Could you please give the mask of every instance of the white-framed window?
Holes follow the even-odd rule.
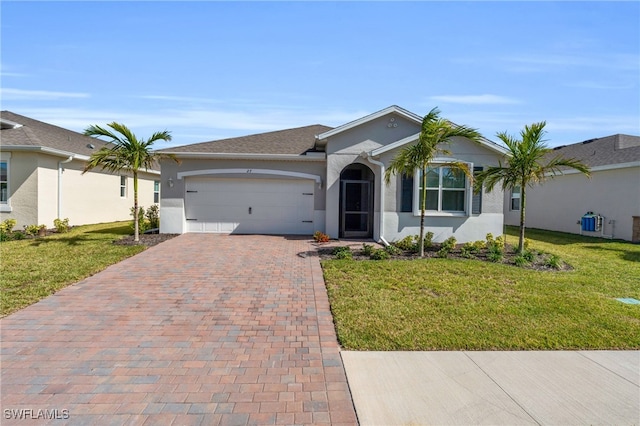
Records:
[[[466,215],[468,210],[469,196],[469,186],[467,177],[463,171],[450,167],[433,165],[435,166],[427,168],[426,191],[426,213],[428,214]],[[419,216],[422,197],[422,172],[414,173],[414,189],[414,214]]]
[[[511,190],[510,205],[510,209],[513,211],[518,211],[520,210],[520,206],[521,190],[520,186],[516,186]]]
[[[0,160],[0,211],[7,212],[11,212],[10,201],[10,187],[9,183],[10,169],[10,163],[11,153],[1,153]]]
[[[159,203],[160,197],[160,181],[156,181],[158,180],[154,181],[154,194],[153,192],[154,199],[154,203]]]
[[[127,194],[127,177],[125,176],[120,176],[120,197],[125,198],[126,198]]]

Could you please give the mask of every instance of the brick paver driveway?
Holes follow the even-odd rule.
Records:
[[[2,424],[41,424],[43,418],[53,416],[52,424],[81,424],[208,425],[357,423],[336,339],[320,265],[308,240],[288,237],[185,234],[143,252],[0,321],[2,344]],[[39,421],[12,420],[20,416]]]

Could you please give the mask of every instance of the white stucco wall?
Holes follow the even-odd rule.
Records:
[[[62,192],[61,217],[70,219],[70,223],[74,225],[107,222],[123,220],[132,220],[130,210],[134,204],[133,177],[128,173],[121,173],[127,176],[127,192],[126,197],[120,197],[120,174],[112,174],[100,170],[96,170],[82,174],[83,162],[74,161],[63,165],[62,180]],[[160,175],[141,172],[138,176],[138,189],[139,205],[146,209],[153,204],[154,179],[160,181]],[[55,209],[48,213],[57,217],[57,204]]]
[[[130,210],[133,205],[133,180],[130,174],[127,181],[128,191],[126,198],[120,197],[120,175],[111,174],[97,170],[82,174],[84,162],[77,160],[61,165],[63,169],[59,186],[58,164],[66,158],[37,153],[16,151],[11,153],[9,177],[11,212],[0,213],[0,219],[15,218],[18,222],[15,230],[22,229],[24,225],[43,224],[52,229],[55,218],[69,218],[70,225],[80,225],[125,220],[131,220]],[[154,180],[160,180],[160,176],[143,172],[139,174],[139,203],[146,208],[153,204]]]
[[[633,216],[640,216],[640,166],[617,169],[593,171],[590,179],[579,173],[562,175],[548,180],[542,185],[527,189],[527,199],[525,224],[527,228],[536,228],[571,233],[580,233],[579,219],[589,211],[604,216],[604,235],[611,235],[615,238],[632,241]],[[519,226],[519,211],[509,211],[509,193],[505,193],[505,224]],[[601,232],[593,233],[583,231],[584,235],[600,236]]]
[[[0,213],[0,220],[3,221],[10,218],[17,220],[16,230],[22,229],[24,225],[34,224],[38,223],[38,211],[37,207],[38,189],[37,156],[32,153],[22,152],[3,152],[3,159],[7,158],[9,162],[9,174],[8,178],[9,194],[9,204],[5,207],[12,211],[4,211]]]
[[[503,234],[503,215],[494,213],[484,213],[476,216],[459,217],[425,216],[425,232],[434,232],[433,242],[441,242],[452,236],[456,238],[458,244],[486,239],[486,234],[491,233],[495,236]],[[420,230],[419,223],[419,216],[415,216],[411,213],[385,212],[385,235],[388,242],[395,241],[411,235],[419,235]]]

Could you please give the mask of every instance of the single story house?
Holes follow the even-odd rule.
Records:
[[[392,106],[335,128],[317,124],[298,128],[169,148],[159,152],[172,153],[181,160],[180,165],[170,160],[161,161],[162,185],[160,212],[162,233],[208,232],[217,233],[295,234],[308,235],[320,230],[335,238],[367,238],[389,242],[419,233],[418,177],[394,176],[388,186],[384,180],[385,168],[402,148],[417,141],[421,127],[422,117],[397,106]],[[501,234],[503,227],[503,195],[502,191],[474,194],[468,178],[437,164],[454,159],[466,162],[474,170],[497,164],[505,155],[505,149],[487,139],[479,143],[464,139],[457,139],[450,144],[451,158],[436,158],[428,177],[428,208],[425,229],[434,233],[434,241],[442,241],[451,236],[462,242],[484,239],[487,233]]]
[[[540,185],[527,189],[526,214],[526,227],[640,242],[640,137],[620,134],[610,136],[593,139],[579,143],[558,147],[548,154],[551,157],[558,155],[568,158],[578,159],[591,168],[591,179],[574,170],[567,170]],[[520,192],[516,191],[505,191],[505,222],[509,225],[519,225],[520,205]],[[592,214],[595,220],[590,228],[583,226],[582,216]]]
[[[1,111],[0,119],[0,220],[11,218],[17,220],[16,230],[26,225],[45,225],[52,229],[54,220],[68,218],[71,226],[131,219],[130,210],[133,206],[133,180],[131,175],[126,173],[115,175],[97,168],[83,175],[82,171],[92,154],[109,143],[8,111]],[[160,170],[151,170],[139,173],[139,205],[147,207],[159,201],[160,181]]]

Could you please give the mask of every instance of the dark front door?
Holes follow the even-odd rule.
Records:
[[[369,181],[355,180],[344,180],[342,183],[342,227],[341,232],[343,237],[372,237],[371,184]]]
[[[373,236],[373,193],[374,189],[373,184],[374,173],[366,166],[362,164],[352,164],[344,169],[341,174],[340,187],[340,237],[349,238],[369,238]]]

